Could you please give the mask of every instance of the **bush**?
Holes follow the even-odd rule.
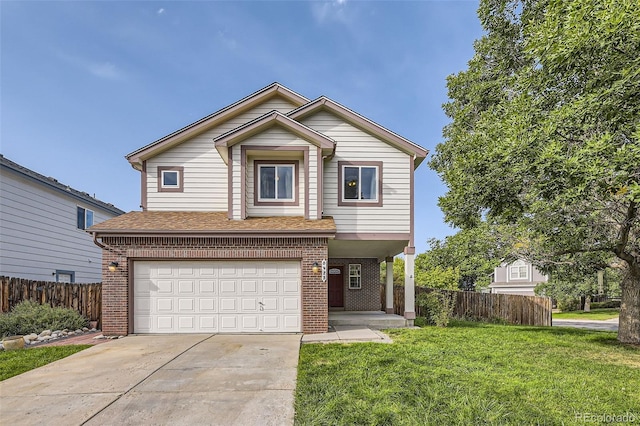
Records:
[[[617,301],[609,300],[611,301],[601,302],[592,302],[590,306],[592,310],[593,309],[616,308],[620,308],[621,301]]]
[[[455,306],[455,295],[446,291],[432,290],[431,292],[420,294],[417,299],[418,304],[422,309],[427,322],[432,325],[435,325],[441,327],[446,327],[453,315],[453,311]]]
[[[14,307],[10,313],[0,315],[0,336],[4,337],[12,335],[24,335],[32,333],[38,333],[47,329],[53,330],[72,329],[74,330],[86,326],[88,320],[72,309],[58,307],[53,308],[48,305],[41,305],[32,301],[23,301]]]
[[[571,311],[577,311],[580,307],[580,299],[576,298],[564,298],[566,299],[562,299],[558,300],[557,304],[558,308],[559,309],[564,312]]]

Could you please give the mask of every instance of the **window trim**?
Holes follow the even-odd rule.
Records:
[[[529,279],[529,267],[525,262],[521,261],[517,261],[509,266],[509,280],[525,280]],[[521,268],[524,268],[525,273],[523,277],[521,274]],[[517,276],[514,276],[513,272],[517,270]]]
[[[360,264],[349,264],[348,267],[349,276],[348,277],[348,288],[351,290],[358,290],[362,289],[362,265]],[[358,271],[357,275],[353,275],[352,272],[352,266],[356,267],[357,265],[357,271]],[[353,285],[352,284],[352,278],[358,278],[358,282],[357,286]]]
[[[56,270],[55,272],[56,282],[61,282],[59,279],[60,275],[66,275],[70,276],[70,280],[69,283],[75,283],[75,271],[63,270]]]
[[[383,193],[382,189],[383,175],[383,161],[338,161],[338,206],[359,207],[383,207]],[[346,200],[343,198],[344,194],[344,184],[343,179],[345,167],[377,167],[377,200],[373,201],[367,200]]]
[[[76,212],[76,228],[83,231],[93,226],[94,222],[95,212],[92,210],[79,205],[77,205]],[[81,208],[83,211],[83,227],[80,227],[78,221],[78,214],[80,211]],[[91,225],[90,223],[87,227],[87,212],[91,212]]]
[[[157,186],[158,192],[184,192],[184,167],[180,166],[157,166]],[[167,171],[177,172],[178,176],[177,182],[178,182],[177,186],[164,186],[163,181],[163,172]]]
[[[255,206],[299,206],[299,184],[298,180],[299,172],[299,160],[254,160],[254,177],[253,175],[254,203]],[[269,166],[284,166],[293,166],[292,185],[293,200],[279,201],[277,200],[271,201],[260,200],[260,167]]]

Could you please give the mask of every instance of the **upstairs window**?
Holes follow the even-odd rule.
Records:
[[[517,280],[528,279],[528,267],[525,262],[521,261],[515,261],[510,267],[510,279]]]
[[[183,192],[183,184],[184,180],[183,175],[183,167],[173,167],[160,166],[158,169],[158,192]]]
[[[84,207],[77,206],[77,228],[83,230],[87,229],[93,225],[93,220],[94,212],[91,210],[83,208]]]
[[[382,162],[339,162],[340,184],[340,194],[339,205],[350,206],[382,206],[382,200],[381,177]]]
[[[265,203],[281,203],[289,205],[293,204],[297,204],[296,177],[296,164],[292,162],[266,163],[256,161],[256,173],[257,177],[256,190],[257,195],[256,204]]]

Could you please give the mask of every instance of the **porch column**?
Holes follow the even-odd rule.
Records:
[[[393,263],[394,257],[386,257],[386,288],[385,286],[386,294],[386,303],[385,310],[386,314],[394,314],[394,302]]]
[[[415,294],[414,271],[414,265],[415,247],[405,247],[404,251],[405,263],[405,286],[404,290],[405,298],[405,303],[404,316],[407,321],[407,326],[413,326],[416,317],[415,308]]]

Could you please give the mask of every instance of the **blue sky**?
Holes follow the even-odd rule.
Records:
[[[122,1],[106,2],[90,1],[40,2],[0,0],[0,144],[0,152],[9,159],[128,211],[140,209],[140,177],[124,158],[126,154],[223,107],[275,81],[311,99],[325,95],[434,152],[435,145],[442,141],[442,127],[448,122],[440,106],[446,102],[446,76],[463,70],[473,54],[473,41],[483,34],[476,15],[477,1],[418,1],[412,2],[326,1],[310,2]],[[427,238],[441,238],[455,232],[444,223],[436,201],[446,188],[425,162],[416,170],[416,248],[419,253],[428,249]]]

